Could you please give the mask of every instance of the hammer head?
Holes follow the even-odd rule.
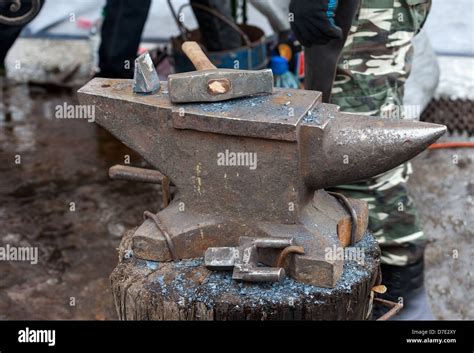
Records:
[[[169,75],[168,80],[169,98],[174,103],[201,102],[211,102],[222,101],[231,99],[259,94],[271,94],[273,91],[273,75],[271,69],[258,70],[210,69]]]

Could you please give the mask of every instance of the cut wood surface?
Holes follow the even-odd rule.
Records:
[[[297,282],[288,277],[282,283],[267,283],[259,284],[233,282],[230,272],[214,272],[206,269],[201,258],[192,259],[175,262],[153,262],[134,258],[129,250],[131,231],[124,236],[119,252],[120,262],[111,275],[111,280],[116,309],[121,320],[365,320],[368,314],[371,288],[376,285],[379,265],[379,247],[372,235],[368,234],[353,248],[363,249],[363,261],[346,261],[342,276],[336,287],[331,289],[312,286]]]

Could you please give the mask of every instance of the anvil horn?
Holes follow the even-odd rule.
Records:
[[[350,114],[338,113],[337,119],[328,119],[323,122],[315,122],[303,123],[300,129],[299,143],[303,179],[308,186],[317,189],[332,187],[340,184],[359,181],[372,177],[391,169],[409,160],[424,150],[446,132],[446,126],[428,123],[422,123],[410,120],[390,119],[383,119]]]

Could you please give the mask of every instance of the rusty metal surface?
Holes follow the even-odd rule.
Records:
[[[151,95],[140,95],[132,93],[132,80],[123,80],[95,78],[78,91],[79,96],[102,101],[96,107],[101,109],[108,98],[111,104],[106,110],[102,110],[101,114],[112,117],[115,109],[113,103],[127,105],[126,109],[130,110],[130,118],[142,120],[147,118],[133,118],[140,112],[136,110],[155,112],[155,119],[162,122],[165,115],[171,113],[173,128],[178,129],[187,129],[238,136],[263,138],[290,141],[297,141],[297,128],[302,117],[315,105],[321,102],[321,93],[314,91],[275,89],[273,95],[260,96],[215,103],[211,104],[205,103],[174,104],[170,102],[167,82],[161,82],[161,91]],[[161,117],[157,116],[160,109]],[[129,127],[136,126],[132,123]]]
[[[313,195],[312,206],[318,211],[311,217],[318,225],[320,231],[324,234],[333,232],[333,227],[336,226],[338,239],[341,246],[344,247],[351,245],[352,241],[353,217],[347,210],[345,206],[341,206],[340,201],[329,193],[322,190],[318,190]],[[356,219],[355,236],[354,243],[359,242],[368,226],[368,209],[367,204],[364,200],[347,199],[351,207],[355,212]]]
[[[295,248],[293,238],[262,238],[250,239],[246,237],[239,238],[240,247],[211,247],[206,250],[204,257],[205,266],[209,269],[214,270],[233,270],[232,278],[239,281],[256,282],[281,282],[285,276],[284,261],[289,254],[303,254],[305,250],[301,247]],[[263,249],[267,249],[280,250],[284,254],[283,259],[280,253],[277,261],[267,259],[269,257],[261,258],[258,253]],[[276,263],[281,266],[273,267],[259,266],[260,263],[269,264]],[[284,251],[290,248],[291,251]]]
[[[271,94],[273,90],[273,74],[271,69],[256,70],[211,69],[213,70],[203,70],[169,75],[168,80],[168,85],[170,100],[174,103],[205,102],[213,102],[222,101],[259,94]],[[220,92],[212,90],[212,82],[219,82],[224,80],[228,81],[227,89]]]
[[[321,93],[314,91],[291,91],[276,88],[273,94],[210,104],[201,103],[197,104],[175,105],[172,111],[173,126],[178,129],[190,129],[213,133],[291,141],[297,141],[297,128],[301,118],[316,104],[321,102]]]
[[[170,191],[170,181],[168,177],[166,176],[165,176],[162,181],[162,190],[163,208],[168,207],[171,196]]]
[[[283,249],[279,256],[277,260],[277,267],[284,267],[288,259],[288,256],[292,254],[297,254],[302,255],[305,253],[304,248],[300,246],[290,245]]]
[[[358,224],[357,220],[358,218],[357,213],[355,209],[351,204],[349,200],[343,194],[334,192],[328,192],[328,194],[335,197],[342,203],[345,208],[349,213],[351,218],[350,242],[351,247],[355,244],[357,235],[357,230]],[[340,235],[339,238],[341,238]]]
[[[93,104],[96,108],[96,121],[128,146],[136,151],[155,168],[168,177],[176,187],[175,195],[168,206],[157,214],[161,223],[173,241],[177,257],[183,259],[203,256],[208,247],[236,247],[242,236],[252,238],[294,238],[295,245],[304,247],[305,254],[290,256],[286,274],[301,282],[324,287],[334,287],[341,276],[344,259],[328,256],[326,250],[338,248],[348,244],[345,234],[349,233],[352,226],[351,217],[338,201],[321,189],[370,177],[392,168],[416,155],[445,132],[445,126],[417,122],[386,120],[340,113],[337,106],[321,104],[319,92],[277,89],[272,95],[211,104],[187,104],[177,105],[170,103],[164,83],[159,93],[145,96],[133,94],[130,80],[94,79],[78,92],[82,104]],[[153,220],[147,219],[136,231],[132,239],[133,254],[142,259],[157,261],[168,261],[172,259],[166,240],[157,230]],[[367,225],[367,204],[349,200],[357,214],[356,246]],[[225,159],[219,163],[219,158],[229,153],[248,153],[255,157],[254,164],[237,164]],[[264,249],[258,252],[261,259],[275,260],[275,249]]]
[[[197,42],[193,41],[187,41],[182,44],[182,50],[191,61],[198,71],[194,71],[169,75],[168,80],[168,84],[170,99],[173,103],[206,102],[212,102],[223,101],[243,97],[247,97],[259,94],[271,94],[273,91],[273,73],[271,69],[253,70],[219,69],[211,62]],[[238,29],[232,22],[230,24]]]
[[[162,188],[162,192],[163,208],[167,207],[171,196],[170,193],[170,181],[168,177],[156,170],[140,168],[136,167],[119,165],[116,165],[109,168],[109,177],[114,180],[125,180],[137,182],[151,183],[156,184],[161,184]]]
[[[119,165],[116,165],[109,168],[109,178],[116,180],[125,180],[148,183],[161,184],[166,176],[156,170],[140,168],[136,167]]]
[[[299,130],[299,137],[300,157],[303,176],[306,184],[316,189],[328,188],[337,185],[364,180],[390,169],[414,157],[435,141],[446,132],[446,127],[442,125],[416,122],[411,120],[389,119],[383,119],[346,113],[330,113],[315,120],[302,123]],[[319,115],[316,110],[313,115]]]
[[[166,242],[171,258],[175,261],[179,259],[172,239],[168,233],[163,227],[160,220],[157,215],[147,211],[144,212],[144,217],[152,220],[160,234],[162,235]]]
[[[386,321],[393,317],[394,316],[403,308],[403,304],[379,298],[373,298],[374,304],[377,304],[391,308],[389,309],[390,310],[378,318],[376,318],[376,321]]]

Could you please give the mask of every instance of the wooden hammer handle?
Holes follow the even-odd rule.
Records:
[[[182,44],[182,50],[191,61],[197,70],[211,70],[216,68],[208,58],[196,41],[187,41]]]

